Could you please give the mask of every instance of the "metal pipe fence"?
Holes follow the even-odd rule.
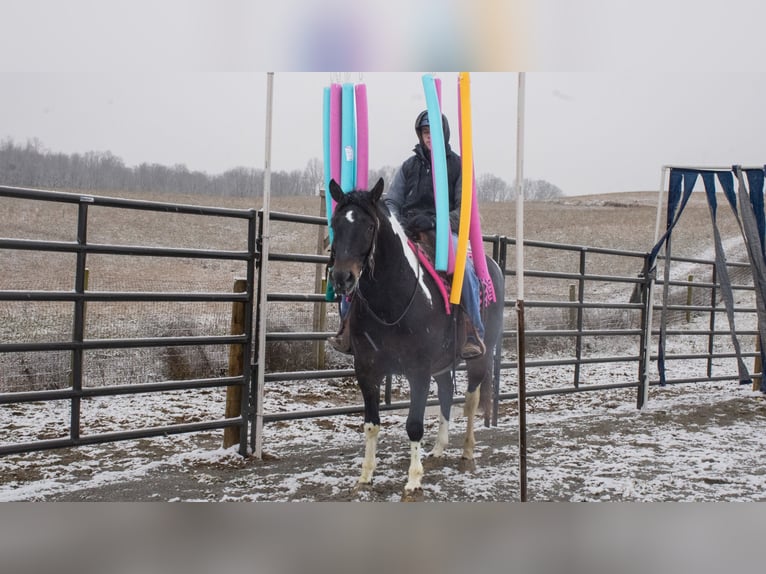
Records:
[[[87,398],[235,386],[247,389],[252,375],[249,360],[242,375],[166,381],[110,386],[88,386],[84,376],[83,363],[87,353],[112,349],[143,349],[157,347],[173,348],[204,345],[228,347],[232,345],[241,346],[248,357],[252,347],[252,322],[248,318],[242,333],[229,335],[192,335],[188,336],[91,338],[86,336],[88,324],[86,305],[98,302],[155,302],[244,303],[247,309],[246,317],[252,318],[256,251],[256,211],[155,202],[0,186],[0,197],[20,199],[31,202],[46,202],[75,205],[77,210],[75,240],[63,241],[0,237],[0,250],[75,254],[74,286],[72,291],[54,290],[0,289],[0,302],[61,302],[73,305],[71,336],[68,340],[11,342],[0,340],[0,356],[38,352],[65,352],[71,355],[69,380],[65,388],[0,392],[0,406],[41,401],[69,401],[68,436],[16,443],[8,434],[0,445],[0,455],[231,427],[238,427],[240,436],[240,452],[246,455],[247,425],[246,402],[239,417],[174,424],[85,435],[81,433],[81,401]],[[122,258],[135,257],[185,258],[194,261],[227,260],[245,263],[248,287],[245,293],[199,292],[193,293],[96,291],[86,290],[87,260],[93,254],[106,254]],[[122,210],[133,210],[246,220],[248,232],[241,240],[241,250],[179,248],[91,243],[88,239],[90,212],[95,207]],[[34,323],[34,315],[26,320]]]
[[[714,261],[684,258],[670,258],[666,264],[690,263],[711,271],[711,280],[692,283],[695,290],[709,293],[706,304],[675,302],[667,296],[653,307],[663,315],[655,314],[652,327],[647,324],[648,253],[525,240],[525,248],[543,250],[549,253],[569,253],[575,258],[574,270],[525,269],[525,278],[530,294],[547,296],[525,300],[525,306],[529,310],[525,333],[527,340],[567,340],[573,349],[568,356],[552,358],[544,353],[534,354],[525,362],[528,369],[569,369],[569,381],[555,386],[538,385],[527,390],[528,397],[621,389],[636,389],[636,406],[642,407],[643,387],[660,385],[656,374],[645,370],[648,337],[653,343],[659,334],[659,322],[672,319],[666,314],[677,311],[707,314],[710,318],[709,329],[666,329],[666,335],[707,337],[708,351],[704,353],[666,355],[665,360],[701,360],[707,363],[707,375],[669,379],[666,384],[737,379],[736,367],[726,375],[712,374],[712,361],[733,359],[732,352],[714,351],[715,337],[730,337],[732,332],[715,327],[715,315],[726,311],[718,303]],[[494,397],[492,423],[496,426],[500,402],[518,400],[518,393],[512,389],[518,363],[509,351],[515,348],[515,313],[507,311],[502,343],[495,350]],[[271,384],[288,384],[303,380],[326,380],[328,385],[354,374],[350,361],[347,369],[269,370],[265,364],[264,382]],[[264,422],[358,413],[363,412],[362,404],[350,406],[319,408],[297,412],[265,412]],[[326,340],[334,332],[302,330],[289,332],[266,329],[265,340],[256,344]],[[508,246],[515,245],[515,239],[495,235],[483,237],[507,278],[515,276]],[[270,254],[269,261],[299,263],[311,266],[326,265],[330,258],[323,254],[275,252]],[[589,380],[585,370],[593,366],[617,367],[623,371],[627,365],[634,375],[611,383]],[[282,302],[325,302],[325,294],[312,292],[298,293],[267,293],[267,305]],[[288,222],[326,227],[326,218],[284,213],[271,213],[271,223]],[[386,382],[384,411],[407,408],[407,402],[391,402],[391,377]],[[569,299],[557,298],[547,287],[553,281],[567,281]],[[736,313],[755,313],[753,285],[742,284],[732,288],[749,292],[753,297],[752,305],[735,309]],[[535,318],[535,310],[553,312],[554,321]],[[688,287],[688,281],[668,280],[668,287]],[[615,302],[613,294],[621,288],[625,291],[625,300]],[[505,293],[505,309],[513,309],[516,301]],[[620,259],[620,265],[593,261],[599,259]],[[748,268],[747,263],[727,263],[733,269]],[[269,315],[266,309],[257,309],[258,321]],[[658,278],[654,288],[665,291],[665,282]],[[633,274],[620,274],[610,269],[633,269]],[[754,330],[740,330],[738,336],[756,335]],[[656,364],[657,354],[650,354],[649,363]],[[756,357],[756,352],[743,352],[743,357]],[[438,404],[437,399],[431,398],[428,405]],[[598,352],[585,352],[596,347]],[[552,256],[544,261],[558,260]]]
[[[64,337],[18,341],[0,340],[0,356],[18,353],[65,353],[70,357],[71,375],[64,388],[0,392],[0,405],[53,401],[69,401],[69,436],[17,443],[0,441],[0,455],[5,454],[233,427],[239,431],[239,450],[244,456],[255,442],[256,382],[260,368],[268,389],[313,380],[331,390],[354,376],[351,360],[334,356],[332,361],[318,361],[316,351],[333,333],[337,312],[314,277],[321,276],[330,258],[319,242],[308,244],[303,252],[293,252],[272,242],[268,262],[291,266],[289,273],[312,279],[303,291],[268,277],[268,286],[280,286],[267,294],[264,309],[254,303],[264,269],[258,256],[262,238],[262,212],[112,198],[0,186],[0,197],[74,205],[77,211],[74,241],[0,237],[0,251],[60,253],[74,256],[73,290],[5,289],[0,279],[0,302],[53,303],[71,306],[71,332]],[[657,300],[652,326],[649,322],[647,253],[525,240],[525,248],[541,253],[525,272],[526,294],[526,369],[546,373],[546,377],[528,377],[527,398],[615,389],[635,389],[639,408],[644,388],[661,383],[655,373],[644,365],[656,366],[657,355],[649,352],[664,326],[665,337],[698,337],[705,343],[689,352],[665,355],[667,364],[682,360],[702,363],[700,372],[669,373],[668,384],[737,379],[732,351],[717,344],[732,333],[715,318],[722,312],[714,262],[700,259],[659,258],[663,265],[682,264],[696,267],[695,280],[657,277],[654,288],[665,295]],[[239,416],[93,434],[81,434],[81,401],[97,397],[200,390],[221,387],[239,387],[243,398]],[[156,291],[90,290],[85,287],[88,258],[97,255],[125,258],[164,257],[245,262],[247,287],[245,293]],[[89,214],[94,206],[118,210],[133,210],[247,220],[247,236],[241,249],[208,249],[98,243],[87,239],[92,228]],[[244,352],[242,375],[89,386],[81,366],[88,353],[113,349],[137,350],[158,347],[188,347],[201,345],[236,346]],[[245,304],[245,321],[241,334],[103,338],[89,336],[89,305],[102,302]],[[493,410],[484,423],[497,425],[500,405],[516,400],[515,298],[509,294],[511,282],[507,281],[504,303],[506,310],[503,337],[495,352]],[[264,409],[263,423],[364,412],[363,407],[347,397],[331,408],[281,409]],[[512,238],[492,234],[483,239],[507,278],[515,275]],[[280,304],[293,313],[298,305],[308,305],[324,319],[302,326],[274,325]],[[320,234],[327,226],[326,217],[270,212],[272,232],[281,225],[314,226]],[[751,299],[735,308],[735,314],[755,313],[753,286],[743,282],[732,286]],[[386,382],[384,411],[407,408],[407,401],[394,399],[391,378]],[[622,374],[606,384],[593,369],[607,369]],[[697,323],[685,329],[685,316],[706,316],[706,328]],[[728,263],[733,275],[746,275],[748,264]],[[266,364],[253,362],[261,345],[266,345]],[[261,321],[266,321],[264,341],[255,339]],[[755,330],[737,330],[740,337],[756,336]],[[282,369],[269,363],[284,354]],[[756,351],[745,350],[743,356],[756,358]],[[306,360],[317,361],[317,369],[307,365]],[[427,404],[434,405],[439,401],[433,396]],[[465,368],[456,369],[460,378]]]

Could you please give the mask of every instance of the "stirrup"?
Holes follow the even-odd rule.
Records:
[[[477,337],[468,337],[461,350],[461,358],[466,360],[478,358],[484,355],[486,351],[486,347],[481,339]]]

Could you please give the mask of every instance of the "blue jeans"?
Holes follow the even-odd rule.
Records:
[[[467,256],[461,295],[461,302],[473,325],[479,336],[483,339],[485,332],[480,309],[479,296],[480,290],[478,278],[476,274],[472,259]],[[452,233],[453,246],[457,246],[457,235]],[[480,252],[479,256],[485,255]]]
[[[484,337],[484,326],[482,321],[479,300],[479,282],[474,268],[473,261],[467,257],[461,296],[461,301],[464,308],[468,314],[476,331],[483,340]]]

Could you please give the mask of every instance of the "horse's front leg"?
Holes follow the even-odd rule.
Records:
[[[363,396],[365,409],[364,421],[365,451],[361,474],[358,481],[359,485],[370,485],[376,464],[376,454],[378,438],[380,427],[379,407],[380,399],[380,386],[381,378],[372,376],[361,376],[357,374],[358,382]]]
[[[408,376],[410,387],[410,406],[406,426],[407,433],[410,440],[410,464],[408,474],[408,481],[405,487],[405,493],[412,493],[422,490],[423,465],[421,459],[421,443],[424,432],[424,420],[430,377],[428,371]]]

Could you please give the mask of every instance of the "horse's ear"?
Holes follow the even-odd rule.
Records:
[[[370,191],[374,202],[377,202],[380,198],[382,194],[384,187],[384,181],[382,176],[375,185]]]
[[[341,187],[339,185],[334,179],[330,179],[329,189],[331,196],[335,201],[339,203],[343,200],[344,194]]]

